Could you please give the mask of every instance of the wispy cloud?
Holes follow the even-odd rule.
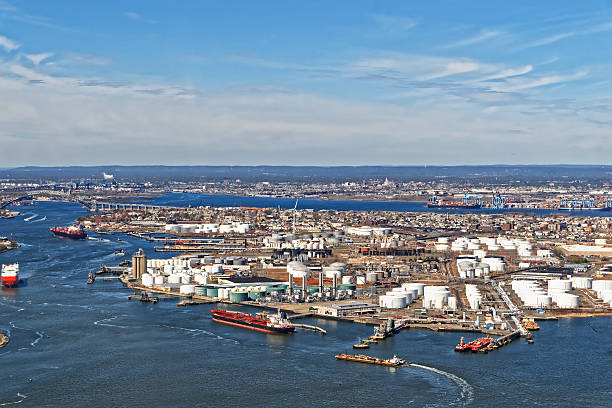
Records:
[[[583,79],[589,74],[585,69],[571,74],[565,75],[547,75],[531,78],[510,78],[503,84],[499,86],[495,86],[496,89],[507,91],[516,91],[557,84],[561,84],[578,80]]]
[[[518,48],[529,48],[538,47],[555,43],[565,39],[575,37],[601,33],[605,32],[612,31],[612,22],[607,22],[592,26],[579,30],[568,31],[556,34],[533,41],[526,44]]]
[[[4,48],[7,52],[10,52],[15,50],[19,48],[21,46],[12,40],[4,36],[0,35],[0,47]]]
[[[13,12],[18,10],[16,7],[6,2],[7,1],[0,0],[0,11],[9,11]]]
[[[576,36],[578,34],[575,32],[566,32],[557,34],[547,37],[525,44],[522,48],[530,48],[537,47],[545,45],[552,44],[564,39]]]
[[[42,61],[51,57],[55,54],[51,53],[40,53],[38,54],[24,54],[24,58],[25,57],[30,61],[38,68],[39,65]]]
[[[494,38],[499,37],[505,33],[503,31],[495,30],[484,30],[478,34],[459,41],[454,42],[443,47],[444,48],[450,48],[461,47],[475,44],[483,42]]]
[[[419,21],[415,18],[395,16],[391,15],[379,14],[373,14],[372,17],[380,30],[387,33],[395,33],[404,32],[410,30],[418,25]]]
[[[145,18],[140,14],[135,12],[129,11],[123,13],[124,16],[130,19],[148,24],[155,24],[158,22],[155,20]]]
[[[102,56],[90,54],[86,54],[73,52],[69,52],[65,54],[69,61],[79,64],[89,66],[106,66],[112,64],[112,59]]]

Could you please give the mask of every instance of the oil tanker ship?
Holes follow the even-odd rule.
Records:
[[[84,239],[88,236],[87,235],[81,226],[73,225],[68,227],[51,227],[50,230],[53,234],[57,236],[64,237],[77,240]]]
[[[19,266],[18,262],[13,264],[4,264],[2,265],[0,281],[2,287],[9,288],[14,288],[19,286],[19,285],[24,283],[24,279],[19,279]]]
[[[262,332],[276,334],[292,334],[295,330],[295,326],[291,324],[287,318],[285,313],[280,311],[275,315],[268,315],[264,317],[255,317],[248,313],[218,309],[212,309],[211,313],[213,321],[245,328]]]

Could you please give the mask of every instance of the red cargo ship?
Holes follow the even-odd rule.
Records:
[[[279,311],[277,315],[270,315],[265,318],[255,317],[248,313],[218,309],[211,310],[212,320],[216,322],[228,324],[249,329],[267,333],[280,334],[292,334],[295,330],[295,326],[288,321],[286,314]]]
[[[57,236],[59,236],[77,240],[84,239],[88,236],[87,235],[81,226],[73,225],[69,227],[51,227],[50,230],[52,232]]]
[[[18,274],[19,270],[19,266],[16,262],[15,264],[2,265],[1,274],[1,279],[0,279],[2,287],[10,288],[14,288],[18,286],[20,282]]]

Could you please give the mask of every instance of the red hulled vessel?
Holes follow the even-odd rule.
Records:
[[[64,237],[72,239],[85,239],[87,236],[86,232],[82,228],[82,227],[77,225],[73,225],[68,227],[50,227],[50,231],[57,236]]]
[[[13,288],[17,287],[20,282],[18,274],[19,270],[19,265],[16,263],[12,264],[6,264],[8,265],[3,264],[1,271],[1,277],[0,279],[2,287]]]
[[[295,330],[295,326],[291,324],[287,318],[285,313],[280,311],[275,315],[268,315],[264,317],[255,317],[248,313],[218,309],[211,310],[212,320],[216,322],[228,324],[249,329],[267,333],[280,334],[292,334]]]

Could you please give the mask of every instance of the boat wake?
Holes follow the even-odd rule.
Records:
[[[15,325],[14,322],[9,322],[10,326],[15,329],[30,331],[34,332],[37,336],[37,338],[30,343],[31,347],[35,347],[38,342],[44,338],[44,333],[38,331],[34,329],[22,327]]]
[[[44,338],[44,333],[42,333],[38,331],[36,331],[36,333],[38,336],[39,337],[29,344],[33,347],[35,347],[38,342],[42,339]]]
[[[35,223],[47,220],[47,217],[45,216],[42,218],[31,221],[31,223]]]
[[[455,375],[439,369],[414,363],[410,363],[410,366],[416,367],[431,371],[441,375],[449,379],[455,383],[459,387],[460,391],[459,397],[454,401],[448,404],[449,405],[461,404],[461,406],[466,406],[472,403],[474,399],[474,390],[472,386],[466,381],[462,378]]]
[[[27,397],[26,395],[19,393],[17,393],[17,397],[20,398],[19,400],[11,402],[0,403],[0,406],[5,406],[19,404],[23,402]]]
[[[33,219],[37,217],[38,215],[39,214],[35,214],[31,216],[23,219],[25,220],[23,221],[28,222]]]
[[[208,335],[208,336],[217,338],[219,340],[225,340],[234,342],[235,344],[239,344],[239,341],[230,338],[226,338],[217,334],[202,329],[188,328],[181,327],[175,326],[165,325],[161,325],[159,326],[163,327],[180,330],[185,331],[192,333],[192,337],[202,334]]]
[[[105,322],[109,322],[126,315],[118,315],[108,318],[99,320],[94,322],[93,324],[95,325],[112,327],[123,328],[128,328],[128,326],[114,325],[116,324],[107,323]]]

